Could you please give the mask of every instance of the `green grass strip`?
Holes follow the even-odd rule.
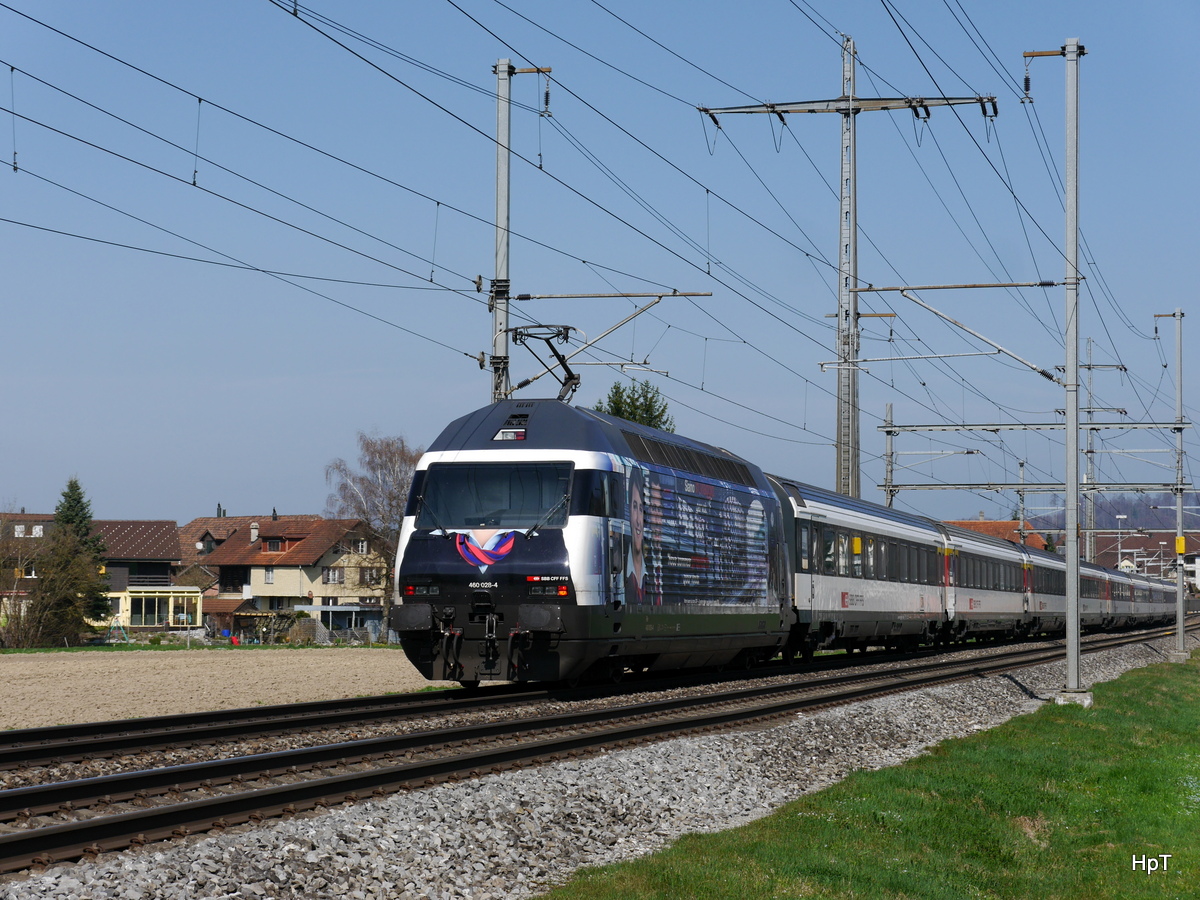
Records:
[[[686,836],[658,854],[626,863],[579,871],[571,882],[547,895],[554,900],[600,900],[664,898],[755,900],[762,898],[975,898],[1127,900],[1142,898],[1200,897],[1200,664],[1195,660],[1183,665],[1163,664],[1131,671],[1115,681],[1094,686],[1094,707],[1048,705],[993,730],[939,744],[928,754],[891,769],[856,772],[839,784],[800,799],[751,824],[717,834]]]

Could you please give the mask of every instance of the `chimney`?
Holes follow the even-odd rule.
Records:
[[[259,537],[259,522],[252,522],[250,525],[250,543],[252,544],[258,541]]]
[[[985,521],[985,512],[980,510],[979,515],[979,520],[981,521]]]

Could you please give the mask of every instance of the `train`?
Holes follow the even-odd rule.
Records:
[[[427,448],[415,470],[398,542],[393,601],[387,619],[411,662],[429,680],[543,682],[619,679],[628,672],[759,665],[781,654],[788,662],[824,649],[913,648],[978,638],[1060,634],[1066,627],[1066,564],[1061,556],[765,472],[753,463],[721,448],[553,399],[498,401],[453,421]],[[1175,588],[1171,583],[1081,563],[1080,626],[1089,630],[1170,623],[1175,617]]]

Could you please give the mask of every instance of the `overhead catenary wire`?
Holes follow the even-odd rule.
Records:
[[[207,113],[205,113],[205,144],[209,143],[208,136],[210,127],[209,122],[209,118]],[[749,340],[755,340],[755,330],[751,328],[743,332]],[[706,255],[710,256],[713,255],[713,249],[710,243],[706,241]],[[591,266],[593,264],[585,262],[585,265]],[[437,211],[435,211],[434,215],[437,216]],[[710,337],[705,335],[704,338]],[[557,251],[557,247],[553,249]],[[431,255],[431,261],[433,256]],[[436,199],[434,202],[437,203]],[[13,121],[15,122],[15,118]],[[436,237],[436,231],[435,234]]]

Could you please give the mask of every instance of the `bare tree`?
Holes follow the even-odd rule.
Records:
[[[14,525],[19,525],[0,515],[0,560],[4,564],[0,581],[0,639],[6,647],[24,648],[78,644],[95,629],[88,621],[88,617],[102,617],[112,611],[105,594],[108,579],[101,573],[103,545],[93,533],[89,504],[77,480],[71,478],[44,536],[36,530],[31,535],[18,537]]]
[[[28,593],[36,573],[36,560],[43,538],[18,537],[12,520],[8,514],[0,512],[0,647],[21,648],[31,646],[31,634],[35,629],[35,623],[30,611]]]
[[[341,518],[356,518],[367,522],[388,564],[389,583],[394,567],[399,534],[415,467],[425,449],[409,446],[403,437],[381,437],[358,432],[359,455],[357,471],[341,457],[334,460],[325,467],[326,482],[334,488],[326,503],[326,514]]]

